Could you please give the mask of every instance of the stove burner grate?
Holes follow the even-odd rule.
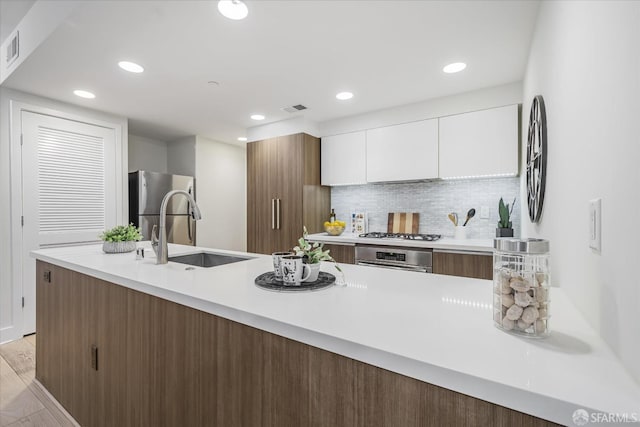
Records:
[[[435,241],[441,239],[442,236],[437,234],[417,234],[395,233],[372,232],[368,233],[360,234],[359,237],[370,238],[390,238],[410,240]]]

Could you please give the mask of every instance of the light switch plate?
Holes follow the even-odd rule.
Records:
[[[589,246],[593,249],[599,252],[601,251],[601,199],[594,199],[589,201]]]
[[[489,217],[489,208],[486,206],[481,206],[480,213],[480,218],[483,219],[488,219]]]

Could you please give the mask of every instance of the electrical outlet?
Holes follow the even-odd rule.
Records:
[[[594,199],[589,201],[589,247],[600,253],[601,250],[601,199]]]
[[[486,206],[481,206],[480,211],[480,218],[483,219],[488,219],[489,217],[489,208]]]

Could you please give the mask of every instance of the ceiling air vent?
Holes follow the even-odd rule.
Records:
[[[300,104],[292,106],[282,108],[282,110],[287,112],[290,113],[294,113],[300,111],[305,110],[308,108],[305,106]]]
[[[14,62],[18,58],[19,54],[19,34],[17,30],[14,35],[10,38],[10,42],[7,44],[6,57],[6,64],[7,66]]]

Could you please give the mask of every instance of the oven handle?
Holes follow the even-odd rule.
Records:
[[[395,266],[381,263],[358,260],[356,261],[356,265],[370,266],[379,267],[397,270],[401,270],[410,271],[430,273],[433,271],[431,267],[407,266]]]

